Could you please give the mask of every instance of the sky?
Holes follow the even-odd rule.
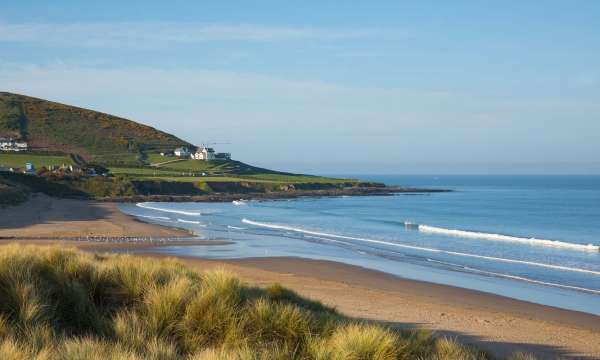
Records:
[[[218,151],[230,151],[235,159],[281,170],[325,174],[600,174],[600,1],[384,1],[164,1],[65,1],[0,0],[0,90],[29,95],[118,115],[165,130],[195,144],[212,143]]]

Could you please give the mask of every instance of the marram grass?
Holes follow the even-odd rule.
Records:
[[[204,360],[313,359],[317,360],[466,359],[489,359],[485,353],[446,339],[438,339],[428,332],[419,331],[405,332],[346,319],[334,310],[317,302],[305,299],[279,285],[263,289],[245,286],[236,278],[222,271],[203,273],[192,271],[176,261],[149,259],[120,255],[95,255],[71,249],[11,245],[0,248],[0,358],[5,360],[138,359],[170,360],[175,359]],[[523,355],[514,358],[530,358]]]

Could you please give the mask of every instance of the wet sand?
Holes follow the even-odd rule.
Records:
[[[119,211],[117,204],[82,200],[64,199],[57,199],[42,195],[35,195],[28,201],[17,206],[5,208],[0,208],[0,238],[35,239],[49,238],[54,239],[63,239],[93,237],[109,237],[113,238],[126,237],[153,238],[177,238],[190,237],[190,233],[186,231],[145,223]]]

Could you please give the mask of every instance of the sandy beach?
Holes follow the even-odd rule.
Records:
[[[600,317],[511,299],[495,295],[448,286],[403,279],[380,272],[332,262],[290,258],[274,258],[222,261],[186,258],[179,258],[185,263],[200,270],[224,268],[237,274],[244,281],[261,287],[276,281],[304,296],[319,300],[336,308],[345,315],[366,320],[380,321],[397,327],[431,329],[444,336],[457,337],[463,342],[475,344],[499,356],[506,356],[516,351],[531,352],[541,359],[570,358],[600,359]],[[36,195],[32,200],[16,207],[0,209],[0,244],[19,242],[25,244],[73,246],[91,251],[130,251],[145,250],[139,256],[164,256],[150,251],[155,246],[224,244],[216,241],[189,240],[190,234],[184,231],[143,223],[119,211],[117,204],[75,200],[55,199]],[[154,242],[128,243],[70,240],[77,237],[105,237],[109,238],[134,237],[160,239],[169,239],[168,243]]]
[[[0,238],[16,237],[21,238],[60,238],[103,237],[178,238],[190,236],[190,232],[144,223],[119,211],[116,203],[108,203],[82,200],[64,199],[56,199],[43,195],[37,194],[28,201],[13,207],[0,209]]]
[[[518,350],[535,354],[539,359],[574,358],[600,359],[600,317],[588,314],[535,304],[471,290],[398,278],[381,272],[333,262],[290,258],[236,260],[226,262],[185,259],[190,265],[203,269],[211,267],[223,267],[234,272],[247,282],[262,286],[274,282],[279,282],[303,295],[335,307],[344,314],[356,318],[381,321],[403,328],[431,329],[445,336],[458,338],[461,342],[474,344],[491,352],[498,357],[508,356]]]

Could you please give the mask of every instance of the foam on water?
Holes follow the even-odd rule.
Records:
[[[183,223],[194,224],[198,225],[201,223],[198,221],[194,221],[181,219],[177,219],[177,221]]]
[[[260,222],[249,220],[244,218],[241,222],[254,226],[300,233],[330,238],[343,239],[371,243],[396,247],[432,253],[437,253],[461,257],[475,258],[489,261],[509,263],[526,265],[564,271],[583,273],[593,275],[600,276],[600,271],[557,265],[536,262],[523,260],[504,258],[452,251],[397,243],[380,240],[348,236],[319,232],[283,225]]]
[[[242,206],[247,205],[246,201],[242,200],[236,200],[232,201],[232,204],[236,206]]]
[[[186,215],[191,216],[198,216],[203,215],[199,212],[193,212],[180,210],[168,209],[151,206],[145,203],[138,203],[135,205],[141,208],[152,210],[164,212],[171,213]]]
[[[591,289],[575,286],[561,284],[550,282],[546,282],[532,279],[519,276],[500,273],[481,270],[466,266],[432,259],[427,259],[427,261],[440,264],[462,269],[479,274],[498,277],[522,281],[547,286],[567,289],[581,291],[596,294],[600,294],[600,290]]]
[[[406,222],[405,227],[418,230],[419,232],[466,238],[504,242],[519,243],[534,246],[540,246],[560,248],[584,251],[596,252],[600,251],[600,246],[589,244],[589,245],[564,242],[560,241],[531,238],[525,238],[499,234],[479,232],[450,229]]]
[[[228,224],[227,228],[237,230],[244,230],[247,228],[233,226],[229,225]]]

